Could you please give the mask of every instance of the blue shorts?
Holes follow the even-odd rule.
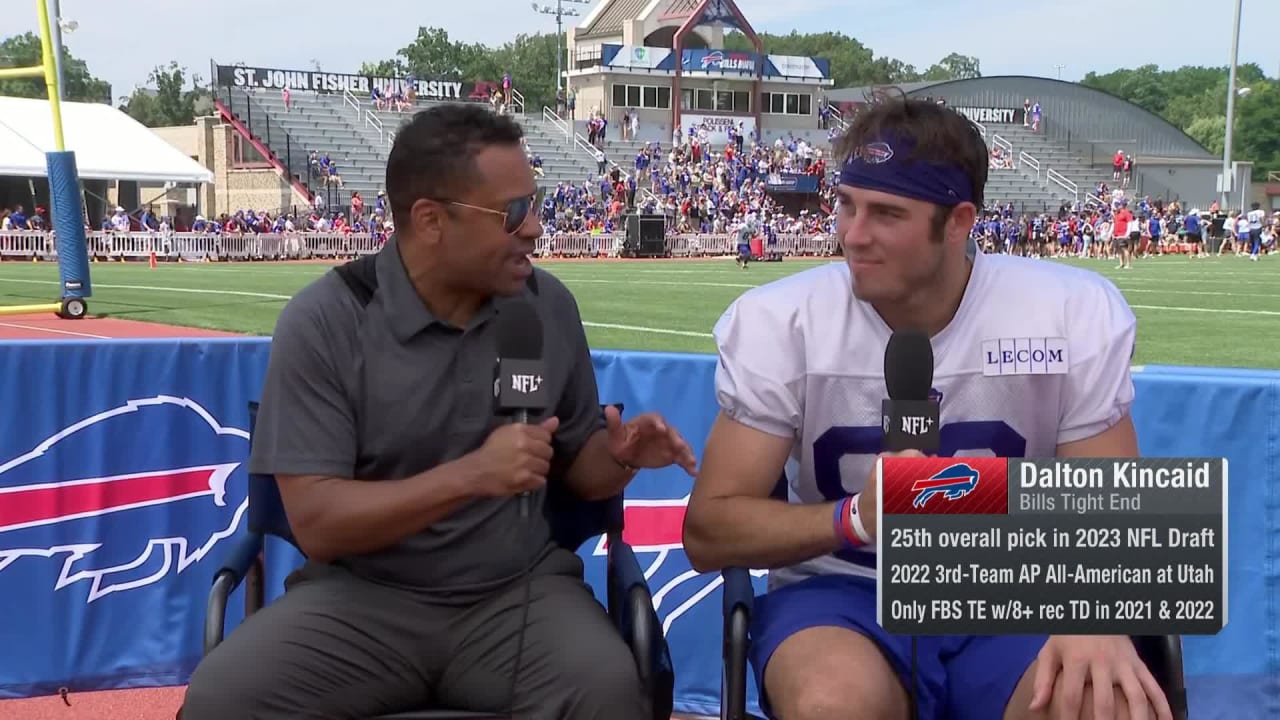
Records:
[[[751,249],[749,244],[738,244],[738,254],[740,258],[749,258],[751,255]]]
[[[916,695],[919,718],[926,720],[989,720],[1002,717],[1014,690],[1048,638],[1044,636],[918,636],[916,659]],[[877,623],[875,581],[868,578],[834,575],[812,577],[756,598],[749,631],[751,639],[749,658],[760,694],[761,706],[769,717],[774,717],[764,690],[764,670],[772,654],[790,636],[807,628],[827,626],[849,629],[873,640],[888,659],[910,694],[911,690],[911,637],[887,634]]]

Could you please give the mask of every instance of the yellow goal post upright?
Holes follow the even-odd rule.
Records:
[[[52,29],[48,0],[36,0],[41,42],[42,62],[37,66],[0,69],[0,79],[31,78],[44,77],[52,116],[52,125],[56,150],[46,152],[53,229],[55,233],[61,293],[60,302],[47,304],[0,307],[0,315],[51,311],[66,319],[82,319],[87,313],[87,298],[91,296],[91,289],[82,197],[74,152],[66,150],[62,124],[60,82],[55,61]]]

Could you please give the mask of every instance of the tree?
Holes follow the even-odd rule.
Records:
[[[522,34],[504,45],[492,48],[476,43],[468,43],[452,40],[446,31],[440,28],[421,27],[415,39],[397,52],[394,58],[362,64],[361,73],[379,77],[406,77],[471,82],[497,82],[505,72],[510,72],[514,83],[525,97],[526,106],[533,109],[554,105],[556,83],[555,79],[557,39],[554,33]]]
[[[922,79],[933,81],[943,81],[976,78],[981,77],[980,62],[978,58],[953,52],[931,67],[925,72]]]
[[[201,87],[201,77],[192,74],[190,88],[186,85],[187,69],[171,61],[167,66],[156,66],[148,76],[148,86],[136,88],[131,95],[122,99],[118,108],[148,127],[163,127],[189,125],[197,115],[209,112],[211,105],[208,91]]]
[[[1161,70],[1157,65],[1145,65],[1138,68],[1117,70],[1106,74],[1089,73],[1082,81],[1083,85],[1111,93],[1160,116],[1182,130],[1213,154],[1222,154],[1225,145],[1226,104],[1229,76],[1227,67],[1186,66],[1173,70]],[[1250,63],[1237,67],[1237,88],[1249,88],[1247,95],[1237,97],[1232,158],[1254,162],[1255,178],[1262,179],[1267,171],[1280,168],[1280,79],[1268,78],[1258,65]]]
[[[63,97],[69,101],[94,102],[111,102],[111,89],[108,83],[91,75],[85,62],[72,56],[65,43],[63,47]],[[42,55],[41,41],[38,35],[29,32],[24,34],[9,37],[0,42],[0,67],[28,67],[40,64]],[[38,99],[47,98],[46,84],[43,78],[28,78],[0,80],[0,95]]]

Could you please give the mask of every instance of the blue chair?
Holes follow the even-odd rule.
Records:
[[[755,595],[748,570],[737,567],[723,569],[723,627],[721,720],[760,720],[757,716],[747,713],[746,706],[749,636],[748,631]],[[1172,709],[1174,720],[1187,720],[1187,702],[1184,678],[1180,636],[1135,636],[1131,637],[1139,654],[1166,695]]]
[[[587,503],[557,484],[548,486],[547,512],[556,544],[575,552],[586,540],[604,534],[608,535],[607,578],[607,610],[615,626],[633,652],[642,684],[651,699],[654,720],[670,720],[673,705],[674,673],[670,655],[643,572],[634,552],[622,539],[623,496]],[[249,480],[248,532],[239,537],[231,552],[215,574],[208,602],[204,639],[205,656],[223,640],[228,599],[241,583],[245,584],[245,617],[264,606],[264,568],[262,554],[266,535],[279,537],[298,547],[292,534],[274,476],[251,474]],[[425,708],[372,718],[368,720],[505,720],[506,716],[435,708]],[[249,403],[251,444],[258,404]]]

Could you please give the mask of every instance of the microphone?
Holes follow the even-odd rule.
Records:
[[[515,423],[532,424],[532,419],[542,414],[549,405],[548,393],[544,386],[545,364],[543,358],[543,328],[541,319],[535,307],[526,300],[513,300],[502,305],[497,316],[497,356],[493,391],[497,414],[512,418]],[[530,513],[530,492],[525,492],[520,495],[520,516],[526,519]]]
[[[916,450],[927,454],[936,452],[939,446],[939,404],[930,399],[934,368],[934,358],[930,339],[925,333],[915,330],[894,331],[886,347],[884,363],[885,380],[889,397],[882,401],[882,427],[884,435],[883,448],[888,451]],[[911,636],[911,685],[909,695],[909,718],[918,718],[917,637]]]
[[[885,351],[884,368],[888,397],[882,401],[882,414],[883,446],[886,451],[900,451],[914,449],[926,454],[937,452],[939,445],[939,405],[930,398],[934,369],[934,359],[930,338],[922,332],[914,330],[902,330],[892,334]]]

